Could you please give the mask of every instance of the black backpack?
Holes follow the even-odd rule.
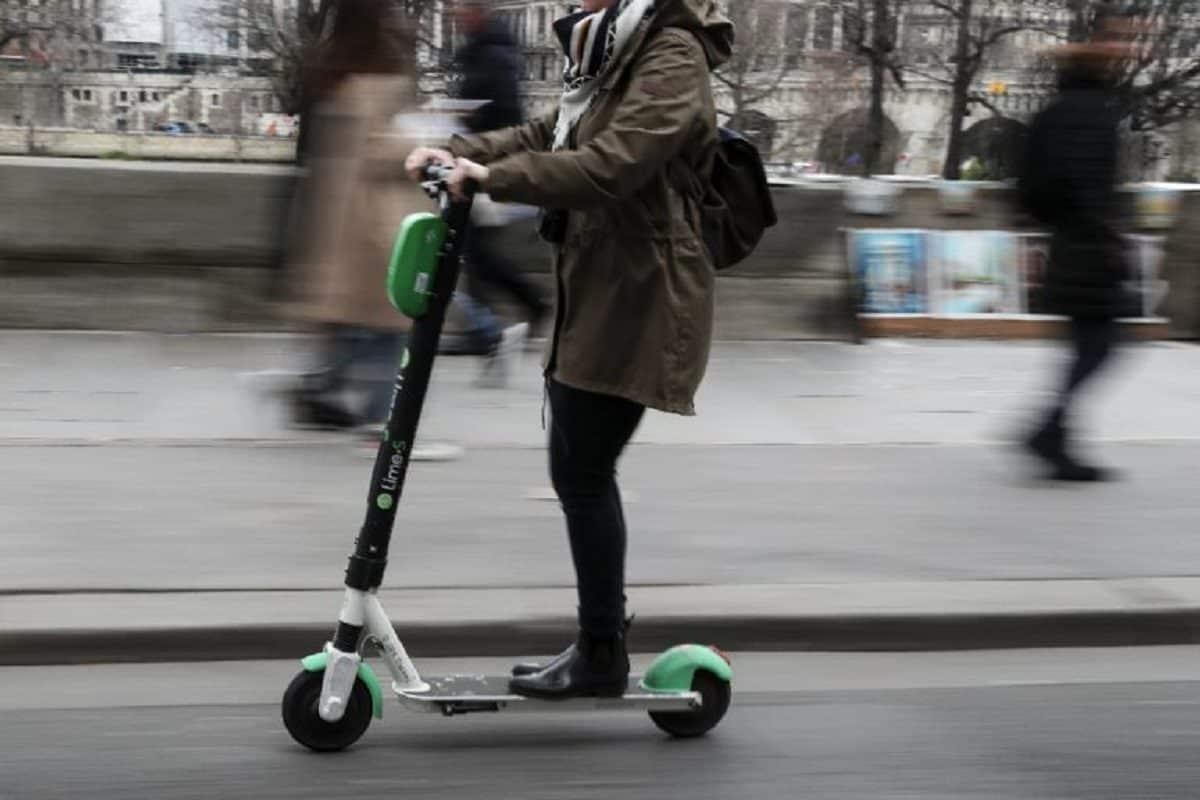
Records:
[[[704,240],[716,270],[723,270],[734,266],[748,257],[758,245],[767,229],[774,226],[778,221],[762,160],[756,147],[738,132],[725,128],[718,128],[719,140],[710,181],[703,187],[698,186],[700,180],[694,173],[688,176],[695,197],[699,198]]]

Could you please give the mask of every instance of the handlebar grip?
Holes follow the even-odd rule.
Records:
[[[451,166],[431,162],[424,167],[423,174],[427,192],[433,196],[445,190],[447,181],[455,168]],[[466,197],[473,197],[480,189],[478,182],[474,180],[467,180],[464,184],[463,189]]]
[[[431,162],[424,167],[424,180],[434,182],[443,182],[448,179],[453,170],[452,166],[445,165]]]

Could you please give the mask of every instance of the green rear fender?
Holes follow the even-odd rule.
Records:
[[[365,661],[359,663],[358,676],[367,688],[371,697],[373,716],[377,719],[382,719],[383,704],[382,689],[377,677],[369,665]],[[303,669],[308,672],[323,672],[326,666],[328,658],[326,653],[320,652],[305,657],[301,662]]]
[[[722,680],[732,682],[733,672],[730,664],[712,648],[700,645],[688,644],[674,647],[661,654],[654,662],[644,676],[641,682],[642,688],[648,691],[674,692],[691,690],[694,674],[699,670],[709,671]]]

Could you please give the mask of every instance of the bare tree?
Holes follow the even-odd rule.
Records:
[[[192,22],[218,40],[233,32],[244,42],[258,70],[265,71],[271,78],[275,95],[285,113],[299,113],[304,103],[302,82],[304,67],[330,20],[336,0],[300,0],[286,5],[269,0],[226,0],[213,10],[203,9]]]
[[[1135,46],[1135,56],[1126,61],[1117,75],[1116,92],[1129,127],[1134,132],[1153,131],[1193,117],[1200,109],[1200,5],[1191,0],[1065,0],[1066,28],[1055,32],[1058,39],[1070,42],[1081,42],[1090,39],[1096,28],[1098,11],[1105,10],[1127,15],[1131,23],[1129,35]],[[1052,65],[1047,60],[1038,67],[1034,78],[1048,90],[1052,89]]]
[[[1126,131],[1127,165],[1138,175],[1168,154],[1155,132],[1194,120],[1200,110],[1200,5],[1190,0],[1065,0],[1066,19],[1054,35],[1060,43],[1086,41],[1094,35],[1100,10],[1127,16],[1126,37],[1133,40],[1135,55],[1121,66],[1116,77],[1114,95],[1118,98]],[[1045,96],[1053,95],[1057,83],[1057,69],[1052,57],[1043,57],[1028,71],[1027,80]]]
[[[799,158],[818,158],[818,150],[823,132],[842,113],[848,110],[853,98],[866,88],[861,61],[849,53],[830,50],[812,54],[808,60],[809,76],[800,87],[804,101],[802,108],[789,109],[790,116],[779,119],[778,123],[784,134],[775,144],[775,160],[793,161]]]
[[[1200,110],[1200,10],[1191,0],[1137,0],[1131,10],[1136,21],[1136,56],[1125,62],[1118,80],[1118,94],[1132,130],[1136,132],[1152,131],[1186,120]]]
[[[756,125],[764,103],[775,96],[790,71],[798,66],[798,54],[803,45],[789,35],[788,3],[777,0],[724,0],[724,11],[734,24],[739,38],[732,58],[713,75],[718,85],[725,90],[718,96],[718,111],[730,127],[744,131]]]
[[[215,14],[207,14],[196,22],[218,37],[235,30],[245,42],[254,62],[271,77],[277,98],[286,113],[303,113],[306,103],[304,81],[305,65],[309,63],[314,49],[326,31],[336,10],[337,0],[296,0],[286,5],[275,0],[227,0],[220,5]],[[442,6],[438,0],[396,0],[399,11],[414,27],[418,47],[431,45],[435,38],[436,12]]]
[[[900,90],[905,88],[903,69],[898,47],[899,21],[906,0],[846,0],[842,7],[843,15],[843,46],[866,61],[870,76],[867,121],[867,144],[862,163],[863,174],[868,176],[881,171],[885,132],[884,99],[888,77]]]
[[[936,40],[909,44],[910,63],[907,68],[914,74],[949,88],[951,102],[947,149],[942,176],[951,180],[960,178],[960,166],[963,159],[964,123],[973,105],[983,106],[999,117],[1005,115],[976,83],[980,73],[988,64],[990,55],[1009,37],[1026,30],[1043,28],[1038,20],[1020,14],[1021,8],[1003,0],[929,0],[934,13],[924,20],[910,19],[908,23],[921,33],[932,28],[952,32],[953,49],[947,54]],[[919,27],[923,22],[927,27],[923,30]]]

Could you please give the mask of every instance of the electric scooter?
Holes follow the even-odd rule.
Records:
[[[463,240],[470,218],[471,200],[452,200],[447,188],[448,167],[427,165],[421,186],[439,204],[440,214],[420,213],[407,217],[396,238],[388,274],[388,295],[396,309],[414,320],[407,348],[401,357],[391,409],[374,466],[366,516],[345,574],[345,596],[333,638],[320,652],[309,655],[283,695],[282,719],[295,741],[317,752],[338,751],[353,745],[382,713],[383,688],[363,655],[378,652],[391,678],[391,689],[403,708],[448,716],[485,712],[619,710],[644,711],[666,733],[681,738],[702,736],[718,724],[730,706],[732,671],[728,658],[714,648],[686,643],[663,652],[643,675],[630,677],[630,688],[622,697],[550,701],[517,696],[508,690],[509,676],[455,675],[423,678],[410,658],[378,598],[388,558],[389,545],[446,313],[459,277]]]

